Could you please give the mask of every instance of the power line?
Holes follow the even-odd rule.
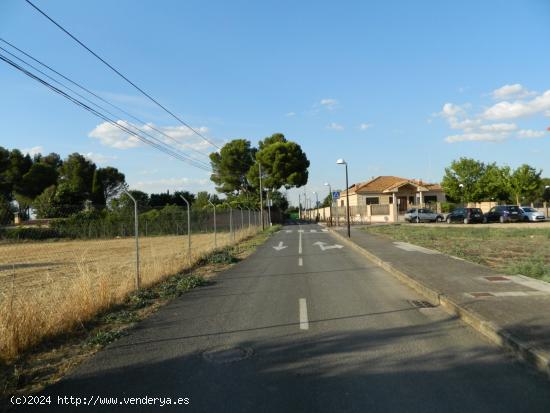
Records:
[[[170,149],[151,141],[137,133],[118,123],[104,114],[87,105],[41,78],[30,72],[2,54],[0,54],[0,60],[2,60],[16,69],[45,86],[54,92],[64,97],[83,109],[88,111],[107,122],[129,134],[137,138],[144,143],[150,145],[176,159],[191,164],[196,167],[205,171],[210,172],[210,169],[196,163],[176,152]]]
[[[6,44],[32,60],[42,66],[74,85],[93,96],[101,101],[118,110],[122,113],[134,120],[144,125],[147,123],[128,112],[122,108],[105,99],[82,85],[59,72],[52,67],[37,59],[8,41],[0,37],[0,41]],[[160,130],[153,126],[147,125],[153,130],[178,144],[182,144],[182,143]],[[209,159],[209,155],[202,152],[192,147],[187,146],[187,148]],[[2,49],[11,55],[22,61],[22,60],[4,49]],[[26,62],[26,64],[34,68],[33,66]],[[39,71],[36,67],[35,70]],[[67,89],[71,90],[66,86]]]
[[[218,149],[222,149],[217,145],[208,139],[160,103],[150,95],[130,80],[124,75],[105,60],[87,46],[47,14],[29,0],[24,0],[46,18],[90,53],[113,71],[119,76],[154,103],[197,135],[210,144]]]
[[[111,116],[116,117],[112,112],[100,105],[92,101],[86,97],[75,91],[68,86],[50,76],[42,71],[23,59],[15,55],[4,48],[0,45],[0,50],[2,50],[26,65],[30,67],[44,76],[78,96],[83,99],[89,103],[102,110]],[[171,146],[152,135],[138,128],[130,123],[128,123],[129,126],[156,141],[160,144],[166,146],[171,150],[176,150],[183,156],[187,158],[193,162],[199,163],[205,167],[209,168],[209,165],[202,161],[193,158],[176,148],[171,147]]]

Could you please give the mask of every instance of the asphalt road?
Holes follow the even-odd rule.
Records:
[[[550,412],[550,382],[483,339],[475,332],[437,308],[418,309],[410,301],[423,299],[348,247],[338,248],[336,239],[316,225],[287,226],[271,238],[250,257],[219,276],[214,284],[193,291],[176,300],[142,323],[128,335],[95,356],[64,380],[46,391],[49,395],[82,397],[97,406],[66,407],[71,411],[95,411],[298,412]],[[189,404],[176,406],[124,405],[124,398],[189,398]],[[98,397],[118,396],[116,406],[99,405]],[[50,411],[65,411],[55,402]]]

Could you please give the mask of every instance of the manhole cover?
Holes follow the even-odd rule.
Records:
[[[477,298],[484,297],[490,297],[494,296],[493,294],[486,292],[471,292],[470,295]]]
[[[488,276],[484,277],[486,280],[494,282],[505,281],[510,281],[510,279],[502,276]]]
[[[239,347],[235,347],[233,348],[217,348],[208,350],[203,353],[203,356],[207,361],[220,364],[223,364],[235,362],[249,358],[253,353],[252,349]]]
[[[434,308],[435,306],[429,302],[425,301],[417,300],[413,300],[411,301],[410,301],[413,306],[419,308]]]

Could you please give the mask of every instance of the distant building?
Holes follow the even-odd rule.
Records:
[[[375,205],[388,205],[398,204],[398,213],[404,213],[409,207],[419,205],[435,204],[439,202],[446,202],[445,193],[439,184],[427,183],[421,180],[404,178],[393,176],[379,176],[366,182],[355,184],[349,188],[349,200],[350,206]],[[338,206],[346,206],[346,191],[342,191],[338,200]]]

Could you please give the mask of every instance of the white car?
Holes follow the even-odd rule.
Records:
[[[524,217],[524,221],[538,222],[547,220],[546,219],[545,214],[531,207],[520,207],[520,209]]]
[[[417,222],[415,223],[424,222],[443,222],[444,220],[443,215],[437,213],[429,209],[425,208],[419,208],[421,209],[414,208],[410,208],[412,209],[407,210],[405,216],[404,214],[404,219],[409,222]]]

